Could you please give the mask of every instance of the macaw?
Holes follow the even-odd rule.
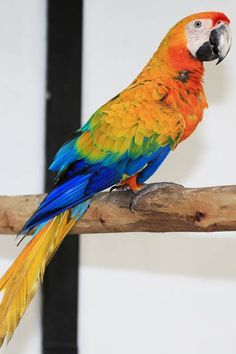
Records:
[[[230,20],[221,12],[204,12],[189,16],[180,21],[169,31],[148,63],[132,83],[118,95],[99,108],[82,128],[77,130],[72,137],[60,148],[49,168],[57,174],[54,188],[46,197],[32,216],[26,223],[20,233],[23,237],[35,229],[33,237],[0,280],[0,290],[3,294],[0,304],[0,345],[9,341],[43,277],[46,266],[76,221],[80,219],[89,206],[95,194],[114,185],[123,188],[129,187],[139,198],[148,192],[144,183],[157,169],[178,144],[190,136],[202,119],[203,112],[207,105],[203,84],[204,67],[203,62],[218,59],[218,63],[224,59],[230,50],[231,43]],[[165,184],[157,184],[157,188],[169,186]]]

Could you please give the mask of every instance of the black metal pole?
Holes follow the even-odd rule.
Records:
[[[80,126],[81,98],[81,72],[82,50],[82,0],[60,1],[48,0],[48,21],[47,74],[47,94],[46,119],[46,161],[47,167],[52,161],[53,157],[66,138]],[[46,270],[43,288],[43,314],[42,318],[43,334],[43,354],[77,354],[77,323],[78,289],[79,242],[79,237],[76,235],[67,237]],[[52,177],[46,170],[46,191],[52,186]]]

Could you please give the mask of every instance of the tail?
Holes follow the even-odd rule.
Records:
[[[0,280],[0,293],[3,292],[3,296],[0,305],[0,348],[5,340],[8,344],[19,322],[35,293],[40,281],[42,281],[45,270],[45,268],[55,253],[65,237],[75,223],[84,213],[88,207],[91,201],[87,200],[70,210],[65,211],[46,223],[38,227],[32,239],[26,246],[15,261]]]

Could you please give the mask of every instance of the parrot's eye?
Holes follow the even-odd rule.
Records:
[[[202,22],[200,21],[195,21],[194,24],[195,29],[196,28],[200,28],[202,26]]]

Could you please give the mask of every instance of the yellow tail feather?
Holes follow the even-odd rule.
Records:
[[[26,246],[12,265],[0,280],[0,292],[4,292],[0,305],[0,348],[5,341],[9,342],[19,322],[35,293],[39,283],[42,280],[46,266],[75,222],[76,218],[71,219],[69,210],[57,216],[46,224],[34,237]]]

